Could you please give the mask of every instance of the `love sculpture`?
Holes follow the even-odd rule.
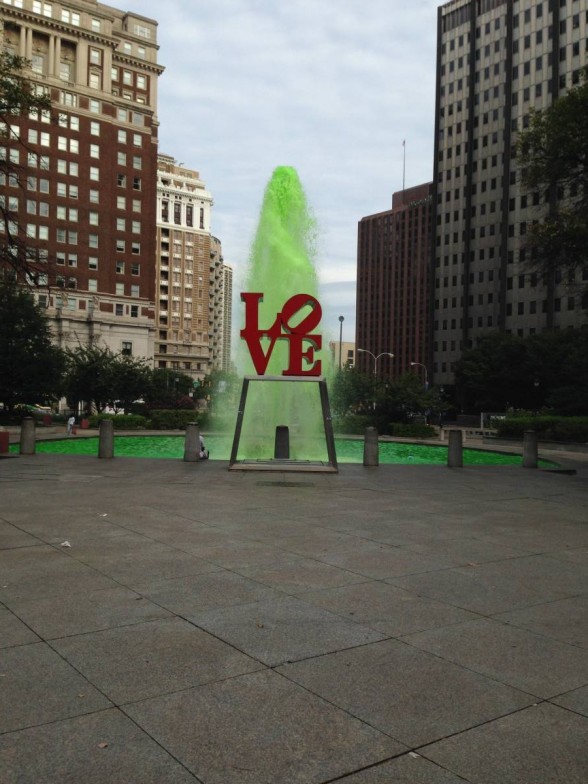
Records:
[[[326,381],[321,375],[323,361],[315,356],[322,348],[322,335],[317,331],[322,317],[322,307],[315,297],[306,293],[295,294],[286,300],[270,325],[260,326],[260,304],[265,296],[260,291],[240,294],[245,306],[245,324],[239,334],[246,344],[257,376],[245,376],[242,389],[229,468],[243,470],[316,471],[338,472]],[[279,423],[270,422],[271,428],[275,427],[275,438],[273,454],[261,459],[238,459],[239,447],[250,382],[297,383],[301,393],[304,385],[314,382],[314,389],[318,388],[328,461],[290,459],[290,428],[298,429],[299,421],[282,421],[289,418],[282,412]],[[280,375],[267,375],[277,341],[288,341],[288,360]],[[254,420],[261,425],[266,417],[265,412]],[[301,416],[305,416],[305,408],[302,403],[298,408],[302,411]]]

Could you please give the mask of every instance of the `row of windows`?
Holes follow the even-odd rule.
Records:
[[[139,126],[146,126],[146,117],[143,113],[121,107],[117,107],[117,121],[123,122]],[[66,106],[75,108],[79,106],[78,96],[76,93],[65,91],[60,91],[58,102]],[[94,114],[103,114],[103,102],[96,99],[88,99],[88,110]]]

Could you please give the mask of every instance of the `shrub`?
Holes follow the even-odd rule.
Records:
[[[339,434],[359,435],[363,435],[366,427],[374,425],[373,417],[366,415],[349,414],[345,416],[334,418],[333,423],[334,431]]]
[[[199,414],[193,410],[176,410],[161,409],[150,411],[151,428],[157,430],[185,430],[189,423],[199,423]]]
[[[511,416],[496,422],[498,437],[523,438],[524,432],[528,430],[533,430],[544,440],[585,443],[588,439],[588,417],[560,417],[552,415],[548,416],[535,416],[526,415],[522,416]]]
[[[132,430],[145,429],[148,425],[148,421],[145,417],[131,414],[127,415],[100,414],[89,416],[89,426],[92,428],[98,428],[101,421],[108,420],[112,420],[114,429],[117,430]]]
[[[392,436],[408,438],[430,438],[435,436],[436,432],[434,427],[424,424],[414,424],[392,423],[389,426],[389,431]]]

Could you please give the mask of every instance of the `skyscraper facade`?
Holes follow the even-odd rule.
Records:
[[[155,367],[182,371],[201,381],[212,368],[213,359],[210,347],[209,329],[211,294],[209,283],[211,256],[211,212],[213,201],[198,172],[187,168],[169,156],[160,154],[158,160],[157,203],[157,304],[156,308],[157,334],[155,344]]]
[[[13,118],[3,153],[19,164],[20,174],[4,179],[0,188],[23,240],[41,251],[47,259],[47,274],[41,276],[38,298],[46,307],[59,346],[100,345],[119,352],[153,359],[155,318],[155,253],[157,134],[157,81],[163,69],[157,62],[157,22],[134,13],[121,11],[93,0],[76,0],[70,3],[35,0],[0,0],[0,16],[3,49],[31,61],[30,78],[36,89],[50,96],[53,107],[52,112],[33,112],[27,117]]]
[[[359,223],[358,231],[355,365],[365,372],[377,371],[378,376],[392,379],[412,369],[411,363],[426,364],[428,354],[428,277],[431,240],[432,184],[426,183],[393,194],[391,210],[364,217]]]
[[[434,225],[431,282],[432,307],[430,360],[436,384],[452,384],[454,365],[465,349],[475,346],[478,336],[498,330],[524,336],[549,329],[574,328],[586,323],[586,314],[571,281],[556,276],[544,286],[529,265],[529,252],[524,243],[529,227],[548,213],[549,208],[567,195],[565,191],[528,193],[524,189],[516,155],[517,133],[528,126],[532,110],[549,108],[553,101],[580,80],[580,69],[587,63],[588,0],[453,0],[438,8],[438,33],[433,217]]]

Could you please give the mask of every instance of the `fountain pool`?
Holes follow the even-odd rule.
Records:
[[[184,435],[163,435],[159,436],[129,435],[115,435],[115,457],[126,457],[183,459],[185,439]],[[381,441],[379,445],[379,464],[428,465],[434,464],[447,465],[447,446],[441,446],[400,442]],[[36,449],[38,453],[73,454],[98,456],[98,437],[78,437],[37,442]],[[463,448],[463,465],[521,465],[521,455]],[[362,464],[363,460],[363,439],[335,438],[338,463]],[[232,436],[211,436],[205,436],[206,445],[210,452],[210,460],[228,461],[232,442]],[[549,461],[541,460],[539,464],[543,467],[556,466]],[[18,452],[19,446],[15,444],[10,447],[10,452]]]

